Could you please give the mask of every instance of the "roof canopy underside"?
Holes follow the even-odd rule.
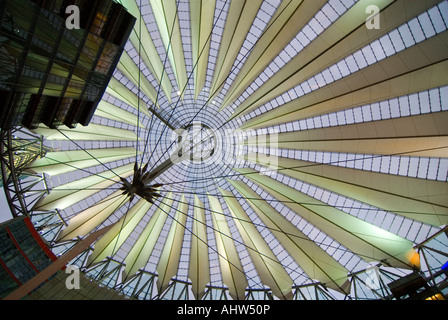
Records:
[[[160,293],[168,287],[172,278],[191,283],[194,297],[201,298],[207,285],[226,287],[233,299],[243,299],[246,288],[259,289],[269,288],[278,299],[291,299],[293,286],[319,282],[338,293],[349,294],[348,275],[375,263],[408,270],[419,266],[414,246],[448,223],[448,2],[433,0],[328,0],[237,0],[122,0],[121,2],[137,20],[113,78],[89,126],[51,130],[42,126],[35,131],[46,138],[45,144],[57,150],[32,163],[28,170],[48,175],[51,192],[33,207],[34,212],[49,212],[57,209],[68,225],[58,236],[58,243],[84,237],[98,228],[117,222],[95,245],[86,265],[92,266],[110,257],[124,264],[123,283],[143,269],[158,275],[157,287]],[[185,160],[175,164],[154,180],[162,197],[152,204],[138,197],[131,202],[120,190],[120,177],[132,179],[135,163],[153,169],[172,155],[183,129],[193,123],[203,123],[218,141],[212,157],[202,161]],[[374,20],[365,22],[372,13],[365,8],[373,4],[379,11]],[[210,137],[204,137],[197,146]]]

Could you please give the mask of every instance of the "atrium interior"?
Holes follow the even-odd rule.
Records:
[[[0,3],[0,96],[9,109],[2,109],[0,142],[2,185],[5,195],[0,232],[0,299],[53,300],[57,299],[212,300],[446,300],[448,293],[448,0],[102,0],[86,25],[87,1],[7,0]],[[69,4],[80,7],[81,31],[67,31],[72,14],[59,14]],[[67,282],[74,275],[79,276],[79,289]],[[30,15],[37,23],[25,23]],[[44,23],[60,26],[53,30]],[[58,100],[61,107],[53,110]]]

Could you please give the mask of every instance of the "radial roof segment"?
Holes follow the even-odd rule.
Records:
[[[103,100],[101,100],[99,104],[95,113],[98,116],[104,118],[122,122],[134,125],[138,123],[139,127],[143,125],[139,119],[137,115],[133,114],[130,112],[123,110],[123,109]]]
[[[79,236],[84,236],[90,232],[101,223],[126,201],[126,195],[120,195],[121,192],[116,192],[98,203],[78,214],[73,218],[70,221],[69,225],[59,234],[58,241],[62,241],[75,238]]]
[[[406,25],[407,17],[403,15],[403,1],[358,1],[333,24],[320,34],[317,41],[312,43],[293,58],[278,72],[267,81],[262,84],[258,90],[235,109],[233,117],[250,111],[275,98],[314,76],[319,75],[323,76],[323,72],[338,64],[343,59],[348,63],[351,59],[346,55],[348,50],[351,53],[363,53],[371,48],[371,41],[385,35],[392,35],[402,24]],[[391,55],[389,59],[382,61],[381,56],[373,55],[373,61],[357,65],[356,67],[349,65],[349,71],[360,70],[356,74],[345,79],[347,89],[352,91],[375,83],[382,78],[393,78],[397,76],[433,63],[446,59],[444,46],[438,38],[420,43],[415,41],[409,45],[396,55]],[[375,32],[371,33],[365,27],[365,15],[362,14],[369,4],[374,4],[380,9],[390,5],[387,16],[385,13],[383,22],[388,25],[388,32],[382,34]],[[441,46],[434,55],[425,55],[424,61],[412,53],[417,50],[424,52],[431,51],[440,44]],[[389,14],[393,17],[395,28],[389,28],[388,20]],[[316,84],[309,86],[311,90],[319,88],[324,84],[315,80]],[[331,94],[337,96],[338,92],[331,89],[339,83],[334,79],[335,83],[330,85]],[[387,28],[380,28],[378,32],[385,32]],[[316,56],[316,51],[322,53]],[[326,78],[323,82],[329,82]],[[403,22],[399,21],[402,16]]]
[[[251,83],[258,76],[261,69],[267,67],[271,62],[297,34],[325,3],[325,1],[299,0],[294,1],[285,1],[280,4],[266,29],[266,31],[258,40],[229,90],[226,99],[223,103],[223,107],[234,101]],[[236,108],[234,115],[236,115],[239,108]]]
[[[150,208],[152,205],[143,199],[140,199],[111,229],[100,239],[96,242],[94,250],[89,257],[88,264],[96,264],[114,254],[116,248],[119,248],[129,236]]]
[[[180,29],[179,20],[178,8],[175,0],[168,0],[164,1],[160,0],[150,0],[151,7],[163,42],[176,79],[178,88],[180,89],[181,95],[183,95],[187,82],[186,63],[184,59],[184,53]]]
[[[249,222],[250,220],[239,203],[238,200],[233,197],[233,194],[226,190],[220,189],[221,194],[225,197],[226,202],[233,217],[244,242],[249,250],[249,253],[263,282],[271,288],[275,296],[286,299],[291,298],[293,281],[288,274],[283,268],[277,258],[259,233],[255,226]]]
[[[49,140],[77,140],[90,141],[98,139],[102,141],[115,141],[116,139],[132,141],[136,138],[136,134],[124,129],[111,127],[106,125],[96,124],[91,124],[86,127],[78,127],[74,129],[69,129],[64,126],[57,129],[57,131],[42,126],[35,130],[39,134],[43,135]]]
[[[387,210],[398,213],[409,218],[421,221],[428,224],[436,226],[447,224],[447,199],[443,195],[448,192],[446,183],[439,181],[417,179],[412,177],[388,176],[386,181],[384,173],[362,171],[358,173],[358,169],[346,168],[324,164],[315,167],[312,162],[279,157],[277,160],[279,168],[283,174],[291,177],[334,192],[343,194],[353,197],[358,200],[379,207],[383,206]],[[264,165],[257,158],[256,154],[247,154],[246,160]]]
[[[261,175],[255,171],[248,169],[238,169],[238,172],[243,173],[250,174],[250,179],[253,180],[278,199],[282,201],[291,201],[285,205],[293,208],[294,212],[299,211],[301,215],[314,225],[318,226],[324,232],[354,252],[369,252],[371,256],[366,259],[380,261],[384,259],[391,259],[390,264],[402,267],[413,267],[408,257],[413,255],[412,243],[409,241],[352,216],[348,214],[343,214],[339,209],[325,206],[320,202],[308,196],[265,175]]]
[[[102,162],[110,162],[125,159],[136,154],[136,149],[131,147],[122,147],[124,148],[90,149],[88,154],[83,150],[76,150],[52,152],[47,153],[45,158],[38,159],[28,166],[27,170],[37,173],[45,173],[51,176],[62,174],[88,168],[98,164],[98,160]]]
[[[356,278],[374,267],[394,276],[380,279],[382,283],[428,267],[420,253],[421,243],[443,231],[448,222],[448,1],[433,0],[289,0],[124,0],[120,1],[137,20],[116,70],[88,127],[50,129],[42,125],[34,132],[43,136],[43,145],[53,150],[28,166],[29,173],[44,175],[47,193],[34,203],[31,214],[57,216],[64,224],[49,242],[54,251],[62,250],[104,226],[112,226],[78,261],[87,275],[130,296],[142,299],[246,299],[251,298],[298,299],[308,287],[337,299],[353,298],[360,293]],[[448,240],[438,241],[437,254],[447,253]],[[388,289],[364,289],[377,298]]]
[[[192,57],[196,64],[193,75],[195,80],[194,86],[195,90],[195,98],[197,99],[202,89],[204,88],[205,84],[211,40],[211,33],[213,26],[213,22],[215,7],[215,1],[211,0],[206,0],[204,1],[190,1],[190,8],[191,37],[192,45]]]
[[[134,62],[127,52],[123,52],[118,65],[117,69],[133,82],[134,85],[138,86],[147,97],[155,104],[157,100],[157,91],[147,79],[139,68]]]
[[[224,83],[226,79],[234,67],[235,67],[234,62],[241,47],[256,15],[260,8],[262,1],[258,0],[253,1],[236,1],[230,2],[226,19],[224,30],[221,36],[221,44],[215,67],[215,71],[213,75],[213,82],[210,90],[212,94],[219,92],[220,88]]]
[[[290,248],[289,251],[297,261],[301,261],[301,267],[312,279],[320,279],[320,281],[327,283],[328,287],[343,292],[346,281],[347,270],[315,243],[309,240],[307,236],[299,230],[289,221],[271,206],[268,202],[263,199],[258,198],[256,193],[244,183],[230,180],[229,182],[243,195],[248,199],[250,205],[257,213],[263,222],[275,235],[285,248]]]
[[[176,276],[181,254],[182,244],[184,237],[187,217],[188,215],[188,204],[186,201],[185,196],[182,196],[179,202],[179,205],[173,218],[174,224],[170,230],[161,255],[157,268],[157,272],[159,276],[157,286],[159,292],[164,292],[168,287],[172,278]]]
[[[129,41],[132,43],[133,47],[139,49],[139,55],[140,59],[136,65],[143,69],[142,64],[149,68],[152,74],[159,83],[162,91],[163,89],[169,100],[171,97],[172,85],[164,73],[164,66],[155,46],[145,22],[144,21],[138,6],[135,0],[120,0],[119,2],[123,4],[127,9],[137,20],[134,26],[133,32],[131,33]],[[126,56],[120,61],[120,65],[126,66],[128,61]],[[129,68],[133,68],[130,65]]]
[[[114,171],[107,171],[97,175],[91,175],[53,188],[51,194],[43,198],[36,203],[35,208],[37,210],[64,209],[95,193],[99,190],[106,189],[118,182],[120,176],[127,177],[133,174],[133,164],[130,164],[114,169]]]
[[[163,226],[167,218],[167,212],[171,206],[173,201],[169,199],[161,205],[155,212],[142,232],[139,236],[136,242],[130,251],[126,259],[126,267],[124,271],[124,275],[126,278],[134,274],[141,268],[145,266],[155,246]]]
[[[337,95],[332,95],[328,92],[329,95],[313,96],[304,96],[299,101],[292,101],[262,114],[258,117],[252,118],[246,121],[241,127],[246,129],[250,128],[255,129],[277,125],[295,120],[310,118],[331,112],[342,111],[353,107],[367,105],[376,102],[388,103],[399,99],[403,100],[410,94],[420,92],[424,92],[436,87],[443,86],[446,82],[445,76],[448,69],[448,62],[445,60],[392,78],[386,77],[374,84],[354,90],[346,90]]]
[[[300,150],[316,150],[326,152],[337,152],[388,155],[397,155],[420,156],[430,155],[438,157],[447,157],[446,143],[448,112],[440,112],[436,114],[426,114],[396,119],[389,119],[379,122],[374,121],[368,122],[348,124],[344,126],[336,127],[331,126],[322,128],[315,128],[300,132],[287,132],[277,134],[275,141],[269,141],[269,145],[273,143],[282,148]],[[251,146],[259,140],[267,141],[268,134],[249,138],[244,142]]]
[[[218,199],[213,196],[209,196],[210,209],[215,213],[213,216],[213,228],[215,231],[215,236],[217,244],[217,252],[219,256],[219,262],[224,284],[228,285],[230,297],[239,300],[244,299],[246,286],[248,286],[248,282],[244,274],[243,267],[237,251],[236,246],[231,236],[231,233],[221,205]]]
[[[205,216],[205,210],[204,205],[197,195],[194,199],[193,220],[192,225],[193,223],[192,231],[196,236],[192,237],[191,242],[190,262],[189,260],[190,267],[188,274],[188,278],[191,279],[192,285],[192,291],[195,298],[199,300],[204,296],[206,286],[210,281],[210,268],[208,256],[207,234],[207,230]]]

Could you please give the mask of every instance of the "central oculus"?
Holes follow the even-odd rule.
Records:
[[[161,196],[156,190],[163,184],[154,184],[153,180],[174,165],[186,161],[201,163],[212,157],[215,152],[216,144],[216,136],[212,129],[201,123],[193,123],[185,127],[174,131],[174,149],[169,158],[155,168],[150,168],[148,163],[142,167],[136,162],[134,168],[134,173],[130,182],[127,178],[120,177],[123,193],[129,196],[131,202],[137,194],[151,203]]]

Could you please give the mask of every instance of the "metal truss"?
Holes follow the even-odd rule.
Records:
[[[415,247],[416,250],[420,255],[423,258],[421,262],[424,268],[423,276],[427,279],[428,283],[447,299],[448,299],[448,270],[440,268],[448,262],[448,251],[446,246],[448,235],[448,226],[445,226],[444,228]],[[443,242],[445,246],[440,246]]]
[[[2,180],[4,191],[13,217],[23,216],[30,216],[30,212],[33,205],[48,192],[44,175],[36,175],[26,170],[26,166],[37,158],[42,156],[44,151],[42,136],[36,135],[21,127],[17,127],[10,130],[1,130],[0,137],[0,156]],[[36,188],[39,184],[42,187]]]

